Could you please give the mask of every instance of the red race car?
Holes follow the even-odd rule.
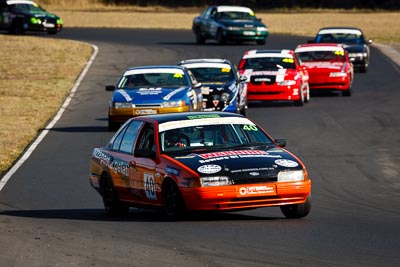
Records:
[[[352,91],[351,91],[354,75],[353,66],[349,59],[348,55],[343,46],[339,44],[329,44],[325,43],[323,44],[303,44],[296,47],[295,53],[300,59],[302,65],[307,67],[309,75],[309,84],[311,90],[336,90],[341,91],[343,96],[351,96]]]
[[[139,116],[130,119],[118,130],[105,147],[94,148],[90,161],[90,182],[102,197],[106,211],[111,214],[118,214],[128,212],[130,206],[160,208],[168,218],[180,217],[187,210],[198,210],[231,211],[274,206],[279,206],[284,216],[288,218],[300,218],[308,215],[311,208],[311,182],[306,168],[299,158],[284,148],[286,143],[285,139],[272,139],[270,135],[254,122],[240,114],[213,111],[215,112],[189,112]]]
[[[247,77],[248,100],[275,101],[292,101],[296,105],[301,106],[310,99],[310,94],[308,80],[308,73],[306,68],[301,66],[299,61],[292,50],[252,50],[245,52],[238,66],[240,74]]]

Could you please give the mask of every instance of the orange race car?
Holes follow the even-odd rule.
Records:
[[[115,134],[106,146],[94,149],[90,161],[90,184],[101,194],[106,211],[110,214],[126,213],[131,206],[160,208],[167,217],[172,218],[180,217],[188,210],[204,210],[231,211],[272,206],[279,206],[286,218],[300,218],[308,215],[311,208],[311,182],[304,164],[294,155],[283,148],[286,143],[285,139],[274,139],[257,124],[241,115],[227,112],[185,112],[134,117],[126,122]]]

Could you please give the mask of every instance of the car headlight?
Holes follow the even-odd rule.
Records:
[[[331,72],[329,75],[329,77],[347,77],[347,73],[343,72]]]
[[[113,102],[112,104],[113,108],[119,109],[117,108],[134,108],[135,106],[135,105],[129,102]]]
[[[257,27],[257,31],[267,31],[267,28],[265,27]]]
[[[289,182],[304,181],[305,179],[304,171],[302,170],[296,170],[294,171],[280,171],[278,174],[278,182]]]
[[[38,18],[32,17],[31,19],[31,23],[34,24],[41,24],[42,22],[40,18]]]
[[[295,85],[296,83],[296,81],[294,80],[285,80],[277,83],[279,84],[277,85],[284,86],[288,86]]]
[[[168,101],[162,102],[161,107],[164,108],[180,107],[185,106],[185,102],[183,100],[179,100],[177,101]]]
[[[232,183],[229,177],[223,176],[216,176],[212,177],[202,177],[200,178],[200,182],[202,187],[215,186],[221,186],[228,185],[232,184]]]

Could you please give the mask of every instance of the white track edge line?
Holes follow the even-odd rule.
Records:
[[[85,67],[74,84],[69,94],[62,105],[57,113],[53,118],[41,132],[38,136],[24,153],[19,159],[3,177],[0,181],[0,192],[6,184],[15,173],[30,156],[37,147],[61,117],[64,112],[70,103],[73,97],[81,83],[81,82],[86,75],[97,55],[99,50],[96,45],[91,44],[91,46],[94,50],[90,58]]]

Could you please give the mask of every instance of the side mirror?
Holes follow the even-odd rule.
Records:
[[[239,82],[246,82],[247,81],[247,77],[242,75],[240,75],[239,80]]]
[[[115,91],[116,87],[113,85],[107,85],[109,86],[105,86],[105,90],[108,91]]]
[[[198,88],[202,86],[202,83],[199,82],[193,85],[195,88]]]
[[[280,147],[285,147],[286,145],[286,139],[276,139],[274,140],[276,144]]]
[[[373,41],[369,39],[367,42],[368,46],[369,45],[373,43]]]

